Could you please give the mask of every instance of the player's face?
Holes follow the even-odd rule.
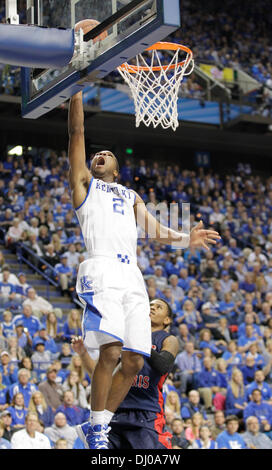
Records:
[[[96,154],[92,160],[91,167],[91,171],[94,177],[104,180],[106,178],[112,178],[112,182],[117,177],[118,173],[116,169],[116,159],[112,152],[106,150],[100,152]]]
[[[151,325],[154,326],[160,326],[163,328],[170,323],[170,319],[168,315],[168,308],[166,304],[162,301],[158,299],[154,299],[150,304],[150,311]]]

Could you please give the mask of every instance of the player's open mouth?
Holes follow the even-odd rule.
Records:
[[[96,164],[96,167],[104,166],[105,165],[105,161],[104,157],[99,157]]]

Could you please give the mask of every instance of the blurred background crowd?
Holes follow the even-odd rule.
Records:
[[[178,204],[181,224],[182,203],[190,203],[190,226],[202,220],[206,228],[215,228],[223,239],[208,251],[198,250],[174,250],[144,237],[140,230],[137,251],[138,264],[143,275],[150,300],[163,297],[173,310],[173,320],[170,331],[179,340],[179,350],[174,367],[163,387],[165,405],[166,429],[173,435],[172,444],[175,449],[201,449],[231,448],[272,449],[272,177],[244,163],[238,163],[236,168],[215,171],[211,168],[192,169],[184,156],[181,164],[171,160],[170,150],[165,155],[165,163],[132,157],[121,161],[119,183],[136,190],[150,209],[164,224],[168,224],[171,203]],[[63,449],[82,448],[74,427],[88,419],[90,410],[91,380],[71,346],[71,338],[81,334],[82,307],[75,293],[75,283],[79,264],[87,257],[81,231],[72,206],[68,183],[68,164],[66,151],[58,152],[47,149],[30,149],[19,156],[7,155],[0,162],[0,449],[21,448],[22,444],[40,448]],[[250,2],[230,0],[222,4],[215,1],[183,0],[182,28],[167,39],[192,47],[196,62],[214,66],[219,76],[225,67],[244,71],[261,86],[254,98],[260,114],[270,117],[272,108],[271,45],[272,14],[268,0]],[[20,70],[0,63],[0,93],[20,96]],[[182,94],[188,98],[203,99],[204,90],[193,74],[183,83]],[[25,23],[25,0],[18,0],[21,23]],[[5,0],[0,0],[0,22],[5,23]],[[106,79],[109,85],[120,81],[119,73],[113,73]],[[33,429],[39,432],[33,441]]]
[[[160,220],[167,224],[171,202],[178,204],[181,217],[182,203],[190,203],[191,226],[200,220],[220,233],[222,240],[209,250],[176,250],[143,237],[139,229],[137,256],[150,299],[163,298],[171,305],[174,315],[170,331],[178,338],[180,349],[172,372],[164,384],[166,427],[173,435],[173,447],[178,448],[240,448],[246,446],[253,448],[272,448],[272,224],[272,177],[253,170],[249,164],[238,164],[236,169],[222,174],[209,169],[188,170],[176,164],[162,165],[155,161],[135,160],[128,158],[121,165],[119,183],[136,190],[153,213],[160,202]],[[81,332],[81,308],[74,290],[78,265],[86,256],[82,235],[71,203],[68,185],[67,154],[44,149],[16,157],[8,156],[0,167],[0,230],[2,247],[0,257],[0,415],[3,448],[17,445],[12,436],[38,418],[40,433],[48,438],[53,449],[59,438],[65,438],[64,448],[78,448],[74,426],[87,420],[90,408],[91,380],[82,367],[81,359],[71,348],[71,338]],[[39,288],[38,273],[48,282],[55,282],[57,294],[52,298]],[[57,295],[72,308],[65,311],[55,300]],[[23,251],[25,263],[19,261]]]

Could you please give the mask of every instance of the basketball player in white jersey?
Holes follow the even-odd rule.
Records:
[[[127,394],[133,382],[134,378],[143,366],[143,355],[150,356],[151,348],[151,331],[149,313],[149,301],[143,278],[137,264],[136,252],[137,242],[136,221],[145,229],[155,230],[155,240],[164,244],[179,243],[181,247],[203,247],[207,249],[209,243],[215,243],[220,237],[216,231],[202,229],[202,222],[193,229],[190,235],[179,233],[162,226],[147,210],[143,201],[135,192],[116,183],[119,169],[117,158],[109,151],[101,151],[94,156],[89,170],[86,163],[84,132],[84,116],[82,98],[82,91],[71,98],[69,110],[69,181],[73,203],[81,228],[89,258],[79,265],[76,289],[78,295],[84,306],[82,325],[84,343],[89,352],[93,349],[99,349],[99,358],[92,377],[91,412],[90,423],[85,423],[78,428],[79,435],[92,448],[107,449],[107,440],[108,425],[114,413]],[[121,367],[113,373],[121,354]]]

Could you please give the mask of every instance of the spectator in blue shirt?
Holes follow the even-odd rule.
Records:
[[[49,351],[51,353],[51,357],[53,358],[57,357],[59,351],[57,345],[52,337],[48,334],[45,326],[41,326],[38,332],[35,336],[35,341],[38,337],[40,338],[44,341],[45,351]]]
[[[12,313],[8,310],[7,310],[3,312],[3,321],[0,326],[1,326],[3,334],[4,337],[8,338],[15,335],[15,330],[13,321],[12,317]]]
[[[247,401],[248,401],[252,398],[252,394],[253,390],[258,389],[261,391],[262,399],[263,401],[268,402],[272,405],[272,389],[271,385],[266,382],[265,381],[265,376],[263,371],[258,369],[255,373],[254,377],[254,381],[247,386],[246,389]]]
[[[234,301],[233,302],[231,294],[230,292],[226,292],[224,295],[224,300],[219,303],[219,309],[220,313],[226,315],[226,316],[230,322],[232,319],[232,317],[234,317],[236,313],[236,305]]]
[[[256,290],[256,286],[254,282],[253,281],[253,274],[252,272],[248,272],[245,276],[245,280],[242,282],[240,282],[239,287],[243,294],[243,290],[245,292],[253,292]]]
[[[184,268],[181,268],[179,272],[179,276],[178,285],[179,286],[184,290],[182,291],[188,291],[190,287],[190,283],[191,279],[188,275],[188,269]]]
[[[7,271],[3,271],[3,279],[0,283],[0,305],[5,308],[7,308],[13,304],[11,303],[16,303],[15,299],[16,297],[16,289],[15,285],[12,284],[6,280],[6,275],[8,278],[8,274]]]
[[[26,276],[24,272],[20,272],[18,275],[19,284],[17,285],[16,286],[16,292],[25,297],[27,296],[27,292],[30,287],[31,289],[31,285],[27,283],[27,281]]]
[[[227,388],[225,408],[226,408],[226,415],[235,415],[242,419],[243,415],[243,411],[247,405],[247,402],[243,377],[242,373],[238,368],[234,368],[232,372],[231,379],[229,383]]]
[[[198,388],[200,395],[204,402],[205,408],[211,410],[212,408],[212,403],[213,397],[215,393],[219,392],[219,388],[220,382],[217,372],[212,365],[212,359],[209,357],[205,357],[203,361],[203,367],[202,371],[196,374],[196,377]]]
[[[180,392],[182,397],[185,397],[189,387],[194,389],[194,376],[196,373],[201,371],[201,364],[199,359],[194,349],[194,343],[189,341],[185,345],[185,350],[177,355],[175,362],[176,366],[177,364],[180,380]]]
[[[230,341],[227,347],[227,350],[223,353],[222,357],[227,363],[227,370],[230,372],[234,366],[238,366],[242,364],[242,356],[241,354],[237,352],[237,347],[236,342],[232,340],[233,341]]]
[[[244,379],[244,382],[246,386],[252,382],[254,381],[255,372],[261,368],[259,366],[255,364],[255,360],[254,357],[248,355],[245,359],[245,363],[238,367],[242,371]]]
[[[23,324],[24,328],[26,328],[30,334],[32,338],[39,330],[41,326],[39,319],[32,314],[32,309],[31,305],[27,304],[26,303],[23,307],[23,313],[22,315],[18,315],[14,318],[14,322],[15,328],[17,324]]]
[[[246,357],[250,357],[254,358],[254,362],[257,367],[260,368],[264,368],[265,366],[266,365],[264,356],[261,354],[259,352],[258,344],[255,342],[250,345],[248,352],[246,352]]]
[[[70,426],[75,426],[82,423],[88,419],[87,413],[88,414],[89,414],[89,410],[85,410],[80,407],[74,405],[74,396],[73,392],[69,390],[70,391],[66,390],[68,391],[64,392],[63,399],[63,404],[57,408],[56,413],[61,412],[65,415],[67,420],[67,424],[72,425]]]
[[[61,286],[62,293],[69,293],[69,287],[70,287],[74,277],[74,270],[67,264],[68,260],[66,254],[63,254],[60,259],[61,262],[55,265],[55,272],[58,277],[60,286]]]
[[[193,302],[188,299],[184,302],[182,310],[180,314],[175,320],[176,324],[181,324],[179,323],[183,322],[187,324],[188,328],[191,333],[194,333],[198,331],[202,323],[202,319],[199,312],[196,309]]]
[[[80,336],[81,334],[81,319],[79,310],[75,309],[72,309],[68,315],[68,317],[66,321],[63,326],[63,338],[65,341],[69,341],[75,336]]]
[[[12,398],[11,405],[7,410],[9,411],[12,417],[12,424],[11,422],[12,427],[22,429],[25,425],[25,418],[27,414],[27,409],[25,406],[24,399],[24,395],[20,392],[16,392]]]
[[[2,383],[2,374],[0,371],[0,414],[7,406],[7,392],[8,388]]]
[[[239,427],[239,420],[236,415],[231,415],[226,418],[226,430],[219,434],[216,440],[219,449],[246,449],[247,447],[241,435],[237,432]]]
[[[0,355],[0,371],[2,375],[2,383],[7,387],[9,387],[17,381],[18,377],[18,369],[12,362],[11,364],[11,359],[9,353],[6,351],[2,351]]]
[[[123,181],[128,182],[132,182],[134,173],[134,171],[132,167],[131,162],[130,160],[126,160],[125,163],[125,164],[122,168],[121,166],[120,175]]]
[[[216,368],[219,379],[219,386],[221,390],[221,393],[226,391],[227,389],[229,377],[229,373],[227,371],[227,363],[222,357],[216,360]],[[224,391],[221,389],[225,389]]]
[[[32,339],[30,334],[27,328],[25,330],[22,320],[16,323],[15,328],[15,333],[17,338],[18,346],[22,348],[26,353],[26,354],[31,355],[32,353]]]
[[[30,399],[33,393],[37,390],[37,386],[34,384],[30,383],[30,378],[31,376],[29,370],[23,368],[19,370],[18,375],[18,381],[9,388],[9,395],[11,400],[17,393],[22,393],[24,398],[24,404],[26,408],[28,407]]]
[[[262,336],[262,334],[260,328],[257,324],[254,323],[254,315],[251,313],[247,313],[244,318],[244,322],[241,323],[238,328],[238,338],[239,338],[246,335],[246,326],[248,325],[252,325],[253,329],[253,334],[255,335]]]
[[[176,275],[177,277],[177,285],[179,285],[179,280],[178,276],[180,272],[183,265],[183,264],[180,260],[179,262],[175,253],[171,253],[168,261],[166,261],[165,265],[165,269],[169,277],[169,281],[171,284],[171,275]]]
[[[211,331],[207,328],[205,328],[200,331],[199,337],[200,337],[199,349],[202,350],[205,348],[209,348],[213,354],[217,357],[219,357],[222,355],[224,348],[225,350],[226,342],[223,340],[216,340],[218,341],[212,340],[212,338]]]
[[[247,325],[245,329],[246,331],[245,335],[241,336],[238,340],[237,345],[238,343],[238,351],[241,353],[247,352],[248,351],[251,344],[258,341],[258,337],[256,333],[255,333],[252,325]]]
[[[181,408],[181,416],[183,420],[190,419],[194,414],[198,412],[201,413],[205,421],[207,421],[207,415],[204,407],[200,402],[200,395],[198,390],[191,390],[188,395],[188,402],[183,404]]]
[[[270,431],[272,427],[272,405],[269,404],[263,401],[262,396],[261,389],[260,391],[258,388],[253,390],[251,394],[252,398],[248,405],[245,409],[243,415],[244,421],[250,416],[254,416],[258,418],[262,431]]]
[[[199,439],[195,439],[192,446],[193,449],[216,449],[219,447],[218,446],[217,442],[211,439],[211,432],[209,427],[208,426],[204,426],[202,425],[199,430]]]

